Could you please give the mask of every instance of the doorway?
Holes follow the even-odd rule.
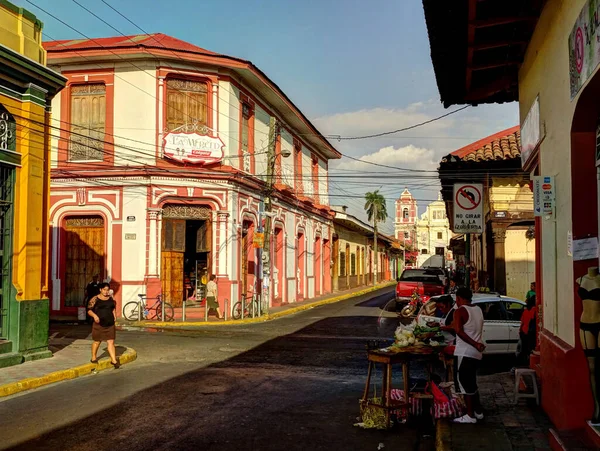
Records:
[[[305,264],[306,260],[305,249],[305,239],[304,235],[301,231],[297,237],[297,255],[298,259],[297,282],[298,286],[297,291],[299,300],[303,300],[305,296],[304,284],[305,278]]]
[[[167,302],[171,303],[175,307],[181,307],[185,299],[186,305],[191,307],[198,306],[206,294],[206,286],[212,270],[211,259],[212,233],[211,210],[205,207],[187,206],[166,206],[163,211],[161,259],[161,274],[162,292]]]
[[[0,339],[7,338],[8,334],[8,314],[10,298],[12,273],[12,257],[13,217],[13,198],[15,174],[15,169],[12,167],[0,165]]]
[[[63,307],[68,308],[75,308],[84,304],[84,289],[96,274],[102,280],[105,276],[105,228],[104,219],[99,216],[72,216],[65,219],[65,248],[66,256],[64,300]]]
[[[315,296],[321,295],[321,282],[323,273],[322,262],[322,258],[321,239],[318,235],[315,240],[314,261],[315,287]]]

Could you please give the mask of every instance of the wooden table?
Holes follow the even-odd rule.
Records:
[[[445,346],[436,347],[426,346],[410,346],[403,348],[397,348],[392,352],[387,352],[379,350],[368,350],[368,359],[369,363],[368,372],[364,393],[361,401],[362,405],[368,405],[371,376],[375,364],[379,363],[384,365],[382,390],[382,405],[377,406],[385,411],[385,416],[386,428],[390,428],[390,413],[394,410],[409,410],[411,405],[410,400],[411,397],[409,385],[409,363],[420,360],[427,360],[427,367],[429,379],[431,376],[433,361],[438,358]],[[392,379],[392,369],[395,364],[402,364],[404,398],[403,402],[396,401],[391,399]],[[421,393],[413,393],[412,398],[420,398],[431,399],[432,395]],[[370,405],[377,405],[372,403]]]

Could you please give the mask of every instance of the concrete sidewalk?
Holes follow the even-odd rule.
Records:
[[[90,357],[92,340],[80,339],[50,338],[49,347],[53,354],[51,358],[32,361],[0,369],[0,398],[67,379],[71,379],[103,370],[112,369],[105,342],[101,346],[98,354],[99,364],[91,364]],[[117,354],[122,365],[134,361],[137,356],[135,349],[120,346],[116,346]]]
[[[509,373],[501,373],[493,375],[479,376],[478,380],[480,389],[481,399],[484,409],[485,419],[474,425],[455,424],[449,421],[439,421],[437,429],[437,450],[470,451],[476,450],[501,451],[550,450],[549,431],[552,425],[540,407],[522,400],[517,405],[513,405],[514,393],[514,376]]]
[[[270,308],[268,314],[260,317],[235,320],[231,319],[225,320],[219,320],[211,316],[207,322],[203,319],[191,319],[184,322],[180,318],[170,322],[160,321],[128,321],[122,318],[117,319],[117,326],[141,328],[157,328],[192,329],[200,327],[213,326],[222,326],[241,325],[264,322],[290,315],[312,308],[345,300],[355,297],[374,292],[396,285],[396,282],[385,282],[372,287],[361,287],[318,297],[313,299],[295,303],[287,304],[277,307]]]

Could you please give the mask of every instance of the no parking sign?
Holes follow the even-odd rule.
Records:
[[[483,233],[483,209],[482,205],[483,195],[483,186],[480,184],[454,184],[454,194],[453,198],[454,204],[454,222],[453,231],[456,233]]]

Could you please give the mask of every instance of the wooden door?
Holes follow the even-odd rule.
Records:
[[[105,276],[104,264],[105,254],[105,237],[104,222],[101,217],[80,217],[78,218],[67,218],[65,226],[66,240],[66,264],[64,280],[64,307],[77,307],[83,305],[85,288],[95,275],[99,275],[102,280]]]
[[[183,302],[184,292],[184,259],[186,232],[186,220],[172,219],[167,218],[163,220],[162,246],[161,257],[161,271],[162,293],[166,301],[170,303],[175,307],[181,307]]]

